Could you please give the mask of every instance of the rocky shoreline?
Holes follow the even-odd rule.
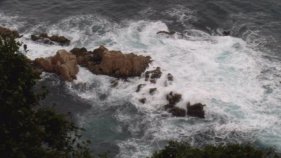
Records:
[[[79,66],[84,67],[94,74],[99,75],[105,75],[117,78],[118,79],[126,79],[132,77],[141,77],[144,73],[145,81],[155,84],[162,75],[161,68],[157,66],[156,70],[146,71],[152,61],[150,56],[137,55],[133,53],[129,53],[129,54],[114,50],[108,50],[104,45],[89,52],[86,48],[74,48],[69,51],[63,49],[57,51],[56,55],[45,58],[38,58],[30,62],[34,65],[35,70],[40,73],[44,72],[53,73],[59,76],[62,80],[70,82],[76,79],[76,76],[79,71]],[[170,113],[175,117],[184,117],[188,116],[201,118],[205,118],[204,104],[198,103],[192,105],[188,102],[185,109],[175,106],[182,100],[182,95],[174,92],[171,92],[166,95],[167,104],[163,105],[163,109]],[[38,35],[31,35],[31,40],[45,44],[57,44],[63,46],[69,45],[72,42],[64,36],[54,35],[50,36],[44,32]],[[0,34],[2,37],[19,38],[21,37],[18,32],[4,27],[0,27]],[[167,76],[167,82],[171,82],[175,79],[170,72]],[[146,84],[140,84],[137,88],[136,93],[140,92],[145,85]],[[148,94],[153,95],[157,89],[157,88],[151,88]],[[146,98],[139,99],[141,104],[146,104]]]

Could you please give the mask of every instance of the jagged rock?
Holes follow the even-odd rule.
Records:
[[[164,106],[165,110],[172,114],[172,116],[178,117],[182,117],[186,116],[186,110],[175,106],[179,101],[180,103],[180,101],[182,97],[182,95],[180,94],[175,93],[171,92],[168,94],[167,94],[166,98],[168,102],[168,104]]]
[[[102,46],[101,46],[97,49],[96,49],[92,52],[90,51],[86,52],[82,51],[78,51],[78,49],[72,50],[73,54],[77,56],[78,62],[81,66],[88,68],[89,70],[95,74],[102,75],[106,75],[118,78],[125,78],[139,76],[143,73],[148,66],[152,59],[148,56],[136,55],[132,53],[128,54],[123,54],[122,52],[118,51],[110,51],[106,48]]]
[[[174,107],[170,109],[167,111],[173,115],[171,116],[180,117],[185,117],[186,115],[186,110],[176,107]]]
[[[158,67],[154,70],[153,70],[145,72],[145,81],[151,80],[149,81],[152,83],[156,83],[156,79],[160,78],[162,74],[160,67]]]
[[[144,84],[139,84],[137,87],[137,88],[136,92],[140,92],[140,90],[146,85]]]
[[[0,26],[0,36],[5,37],[16,38],[20,38],[21,37],[17,31],[8,29],[9,28],[5,28]]]
[[[38,35],[31,35],[31,40],[39,42],[46,44],[50,44],[51,45],[56,43],[62,46],[65,46],[70,44],[70,40],[63,36],[53,35],[54,36],[49,36],[49,35],[45,33],[42,33]]]
[[[65,50],[59,50],[56,54],[55,56],[46,58],[39,58],[35,59],[34,63],[44,71],[52,73],[55,73],[67,81],[74,81],[72,80],[76,79],[76,74],[77,74],[79,70],[77,64],[76,56],[70,53]]]
[[[204,106],[206,106],[200,103],[197,103],[193,105],[192,105],[189,103],[187,103],[187,115],[194,117],[205,118],[205,115]]]
[[[168,73],[167,77],[168,81],[173,81],[174,79],[173,75],[170,73]]]
[[[182,95],[180,94],[175,93],[171,92],[168,94],[167,94],[166,98],[168,102],[168,104],[164,106],[166,110],[167,109],[175,107],[175,106],[179,101],[180,103],[180,101],[182,97]]]
[[[150,96],[151,95],[153,95],[157,90],[157,88],[153,88],[149,89]]]
[[[143,99],[139,99],[139,103],[140,102],[143,104],[147,103],[146,102],[146,98],[141,98]]]

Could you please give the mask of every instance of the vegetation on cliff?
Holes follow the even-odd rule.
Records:
[[[196,148],[191,146],[187,143],[183,142],[169,142],[169,144],[163,149],[159,151],[155,152],[151,158],[280,158],[281,156],[276,153],[273,149],[258,149],[250,145],[240,145],[236,144],[236,145],[216,146],[207,146],[200,148]]]
[[[20,43],[16,42],[13,38],[6,36],[0,36],[0,100],[0,153],[1,157],[10,158],[29,158],[33,157],[48,158],[66,158],[73,157],[86,158],[91,157],[87,144],[79,139],[79,133],[80,129],[71,122],[67,120],[64,116],[56,113],[53,110],[39,107],[39,101],[44,98],[44,94],[37,94],[33,89],[40,76],[33,71],[31,62],[23,55],[19,51]]]

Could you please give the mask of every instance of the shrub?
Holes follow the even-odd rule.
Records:
[[[260,149],[257,149],[252,146],[248,145],[237,145],[215,146],[206,146],[202,148],[198,148],[192,147],[187,143],[181,142],[183,143],[177,142],[170,142],[164,149],[157,152],[155,152],[151,158],[280,158],[280,155],[279,155],[271,149],[264,150]]]
[[[58,114],[51,109],[46,109],[38,108],[39,101],[44,98],[44,94],[36,94],[33,89],[34,86],[39,78],[39,75],[34,72],[30,61],[23,55],[19,51],[20,43],[16,42],[13,38],[5,37],[0,37],[0,107],[0,156],[6,158],[58,158],[69,158],[73,157],[86,158],[91,156],[87,147],[87,143],[79,140],[79,133],[80,129],[76,127],[73,123],[65,119],[63,115]]]

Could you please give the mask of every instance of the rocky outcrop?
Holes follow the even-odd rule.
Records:
[[[53,35],[54,36],[49,36],[49,35],[45,33],[42,33],[38,35],[31,35],[31,40],[38,42],[42,42],[41,43],[53,45],[54,44],[58,44],[62,46],[66,46],[70,44],[70,40],[63,36]]]
[[[100,75],[106,75],[118,78],[125,78],[139,76],[143,73],[148,66],[152,59],[148,56],[136,55],[132,53],[128,54],[123,54],[122,52],[118,51],[110,51],[106,48],[102,46],[98,47],[100,48],[93,50],[95,51],[88,51],[84,48],[75,48],[71,51],[77,58],[78,64],[89,69],[92,73]]]
[[[52,73],[55,73],[67,81],[74,81],[72,80],[76,79],[76,74],[78,73],[79,69],[78,69],[76,56],[70,53],[65,50],[59,50],[56,54],[55,56],[46,58],[38,58],[34,60],[35,65],[42,69],[44,71]]]
[[[173,92],[170,92],[170,93],[166,95],[166,99],[168,102],[168,104],[163,107],[167,110],[172,108],[176,106],[175,105],[179,102],[180,102],[180,101],[182,97],[182,96],[183,95],[179,94]]]
[[[0,36],[4,37],[15,38],[20,38],[21,37],[17,31],[8,29],[9,28],[5,28],[0,26]]]
[[[164,107],[165,110],[172,114],[172,116],[179,117],[184,117],[188,115],[188,116],[201,118],[205,118],[205,115],[204,106],[206,106],[200,103],[197,103],[192,105],[189,103],[187,103],[186,109],[181,109],[183,108],[176,107],[176,104],[180,102],[183,95],[172,92],[169,92],[171,93],[167,94],[166,98],[168,102]]]
[[[200,103],[197,103],[192,105],[189,103],[187,103],[187,115],[194,117],[205,118],[205,115],[204,106],[206,106]]]
[[[160,67],[158,67],[154,70],[153,70],[145,72],[145,81],[150,81],[152,83],[156,83],[156,80],[160,78],[162,74]]]

